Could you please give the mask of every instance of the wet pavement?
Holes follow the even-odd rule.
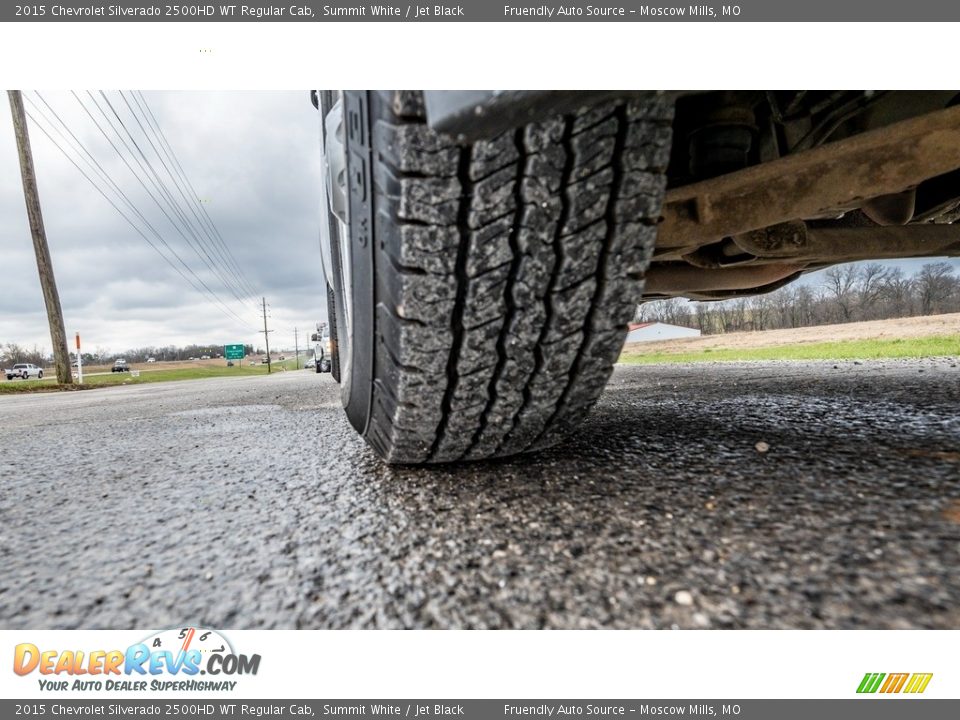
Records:
[[[423,469],[383,466],[347,424],[332,378],[304,371],[252,377],[132,386],[71,393],[0,396],[0,418],[6,439],[0,453],[0,624],[6,628],[142,628],[194,623],[221,628],[453,627],[458,628],[954,628],[960,625],[960,374],[956,358],[915,361],[711,364],[620,367],[587,423],[566,443],[543,453],[497,462]]]

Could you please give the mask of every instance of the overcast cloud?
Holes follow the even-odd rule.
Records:
[[[244,275],[270,305],[271,346],[293,347],[293,327],[299,327],[301,340],[326,313],[318,240],[319,127],[307,92],[149,92],[143,93],[189,178]],[[43,92],[43,96],[177,253],[242,321],[230,316],[204,292],[197,292],[141,238],[32,122],[30,128],[42,208],[68,335],[81,331],[85,350],[101,347],[117,351],[147,345],[244,342],[262,345],[262,320],[254,306],[260,297],[238,301],[230,290],[245,295],[226,271],[227,283],[207,268],[159,210],[73,96],[67,92]],[[50,339],[26,215],[10,114],[6,107],[0,114],[0,344],[12,342],[49,349]],[[128,111],[117,92],[106,93],[121,115]],[[140,144],[151,155],[130,116],[123,116]],[[78,93],[104,126],[86,93]],[[24,94],[49,113],[32,92]],[[212,246],[207,252],[223,267]],[[173,187],[155,159],[156,170]],[[126,159],[138,170],[131,154]]]

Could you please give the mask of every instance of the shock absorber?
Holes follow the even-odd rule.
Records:
[[[748,167],[751,155],[758,132],[755,115],[751,108],[740,104],[724,104],[709,110],[704,114],[702,123],[688,133],[689,173],[699,180],[711,178]]]

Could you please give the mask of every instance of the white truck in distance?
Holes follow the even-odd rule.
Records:
[[[27,363],[19,363],[10,368],[5,371],[7,380],[11,380],[15,378],[28,379],[32,377],[39,379],[43,378],[43,370],[35,365]]]

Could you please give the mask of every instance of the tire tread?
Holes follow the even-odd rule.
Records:
[[[568,116],[533,124],[465,147],[423,125],[423,102],[416,92],[378,93],[374,99],[374,176],[378,267],[389,268],[377,273],[376,358],[372,411],[366,438],[389,463],[447,462],[505,456],[554,444],[586,415],[601,393],[619,353],[653,247],[670,147],[671,103],[653,93],[582,109]]]

